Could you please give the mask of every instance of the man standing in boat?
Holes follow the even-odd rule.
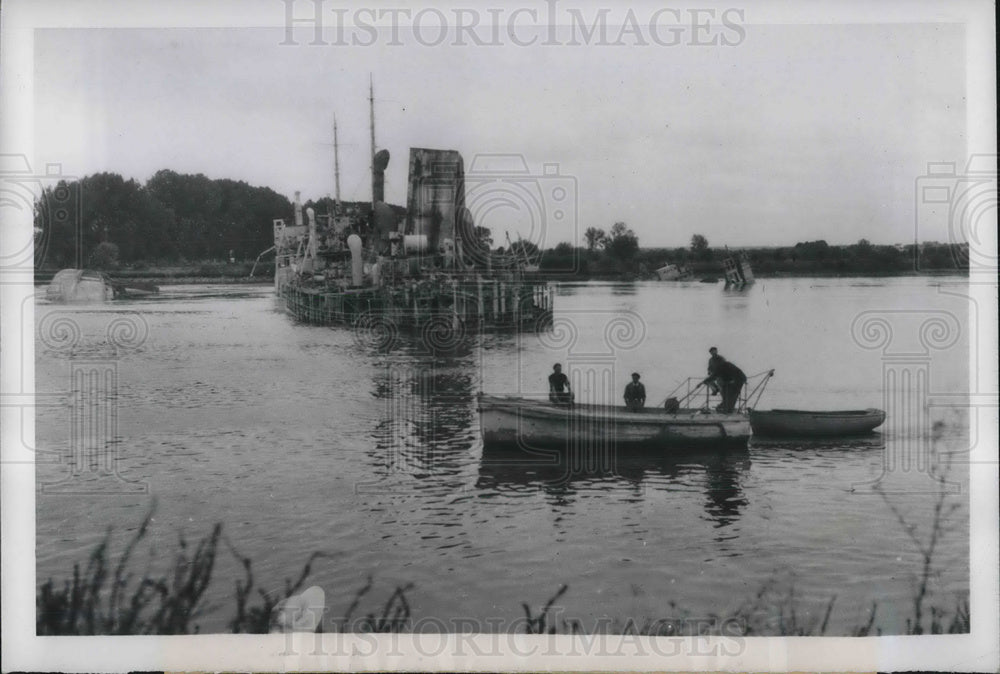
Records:
[[[711,355],[708,365],[708,378],[704,379],[704,383],[713,387],[715,392],[722,392],[722,402],[717,409],[725,413],[730,413],[735,410],[740,393],[747,380],[746,376],[742,370],[719,354],[717,348],[713,346],[709,351]]]
[[[561,370],[561,364],[557,363],[553,365],[553,373],[549,375],[548,379],[550,388],[549,395],[550,402],[561,404],[567,404],[572,403],[572,395],[568,378]]]
[[[632,382],[627,385],[624,392],[624,398],[626,407],[631,411],[635,412],[643,409],[646,398],[646,394],[644,386],[639,380],[641,376],[637,373],[632,373]]]

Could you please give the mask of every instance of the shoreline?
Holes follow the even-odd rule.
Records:
[[[150,273],[132,272],[110,272],[109,276],[117,280],[138,283],[146,283],[163,286],[201,284],[210,285],[273,285],[273,276],[217,275],[192,274],[174,275],[167,271],[150,270]],[[969,278],[968,270],[925,270],[921,271],[890,271],[881,273],[840,271],[783,272],[755,273],[755,280],[791,278],[888,278],[911,277],[938,277],[957,276]],[[689,284],[702,283],[712,285],[724,284],[724,278],[720,275],[714,283],[697,278],[673,281],[660,281],[655,277],[624,274],[587,274],[544,272],[531,274],[532,279],[548,282],[571,282],[578,283],[594,281],[626,283],[649,281],[666,284]],[[34,286],[44,286],[48,284],[55,271],[35,271]]]

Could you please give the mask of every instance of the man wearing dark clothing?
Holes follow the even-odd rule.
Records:
[[[553,373],[548,376],[550,390],[549,395],[550,402],[563,404],[572,402],[572,394],[570,388],[568,377],[561,371],[561,364],[557,363],[553,367]]]
[[[719,368],[721,381],[722,379],[723,412],[733,412],[738,403],[740,393],[747,380],[746,376],[741,369],[729,361],[725,361]]]
[[[709,350],[711,356],[707,366],[708,378],[703,382],[712,387],[712,393],[719,393],[719,387],[721,382],[719,376],[719,369],[725,361],[724,357],[718,354],[717,348],[713,346]]]
[[[711,347],[709,351],[711,355],[708,365],[708,378],[704,381],[715,388],[715,392],[722,392],[722,402],[719,407],[719,411],[727,413],[734,411],[738,402],[740,393],[747,380],[742,370],[719,354],[716,347]]]
[[[626,407],[631,411],[639,411],[643,409],[646,397],[645,389],[643,384],[639,382],[640,376],[638,373],[632,373],[632,382],[627,385],[625,389],[624,396]]]

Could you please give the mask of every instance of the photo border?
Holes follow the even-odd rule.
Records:
[[[33,463],[16,462],[23,455],[22,438],[33,443],[34,345],[33,278],[29,260],[28,267],[3,268],[0,280],[0,344],[0,383],[5,404],[0,410],[0,429],[3,439],[0,491],[2,502],[2,629],[4,670],[94,671],[163,670],[392,670],[396,671],[661,670],[921,670],[996,671],[998,664],[998,531],[997,417],[990,413],[977,434],[993,441],[980,443],[972,452],[970,544],[972,631],[969,635],[798,638],[744,637],[745,651],[730,656],[732,637],[674,638],[679,654],[668,659],[654,654],[653,637],[606,637],[614,655],[567,658],[578,636],[505,636],[504,657],[476,657],[475,651],[491,653],[496,635],[211,635],[168,637],[35,637],[35,479]],[[42,28],[117,27],[253,27],[282,24],[285,9],[280,1],[252,2],[225,0],[196,4],[90,2],[10,0],[3,3],[0,80],[3,85],[0,151],[34,157],[33,68],[34,30]],[[995,37],[993,5],[987,2],[807,3],[764,2],[747,4],[747,23],[873,23],[960,22],[966,26],[969,153],[996,153]],[[970,353],[970,363],[989,364],[993,374],[997,363],[996,283],[970,276],[969,294],[980,307],[978,353]],[[0,242],[4,250],[19,250],[32,239],[32,223],[29,218],[0,226]],[[338,655],[312,655],[315,636],[344,642]],[[446,655],[431,657],[444,643]],[[298,654],[285,655],[291,643]],[[571,3],[584,8],[594,3]]]

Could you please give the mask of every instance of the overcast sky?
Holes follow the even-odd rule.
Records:
[[[459,150],[469,172],[477,155],[520,155],[529,169],[516,189],[536,196],[537,210],[513,202],[491,209],[470,204],[478,220],[502,240],[504,229],[550,246],[562,241],[582,242],[584,228],[626,221],[645,246],[684,246],[699,232],[714,246],[787,245],[820,238],[842,245],[865,238],[877,243],[908,242],[914,239],[914,182],[930,162],[966,162],[965,37],[959,24],[754,25],[751,11],[700,18],[702,33],[692,33],[691,16],[681,16],[682,32],[651,35],[645,30],[655,7],[635,5],[640,34],[628,33],[614,47],[623,19],[609,16],[605,42],[596,32],[587,43],[566,13],[554,44],[517,45],[546,35],[544,21],[522,23],[512,36],[503,24],[497,46],[456,45],[453,33],[436,46],[436,16],[430,16],[419,40],[407,31],[396,42],[387,28],[373,35],[349,25],[344,41],[375,42],[369,46],[308,45],[315,38],[310,25],[297,26],[288,45],[286,29],[45,29],[35,34],[35,149],[39,163],[58,162],[73,176],[109,170],[144,182],[160,168],[234,179],[313,199],[333,192],[332,122],[336,113],[339,128],[342,197],[353,200],[370,199],[367,80],[374,78],[377,145],[393,155],[386,181],[387,201],[405,205],[408,149],[418,147]],[[324,41],[336,41],[336,14],[324,7]],[[948,240],[946,227],[929,225],[921,240]],[[559,176],[543,176],[543,164],[557,165]],[[567,190],[567,199],[556,205],[556,184]],[[480,28],[479,39],[490,42],[491,30]],[[524,4],[543,13],[545,4]]]

